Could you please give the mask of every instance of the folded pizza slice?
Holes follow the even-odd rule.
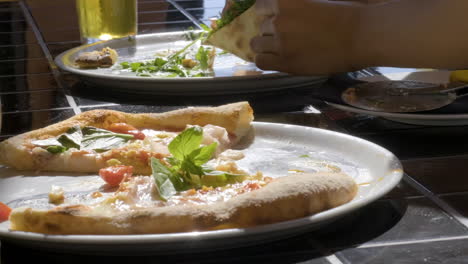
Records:
[[[189,126],[201,126],[204,132],[203,143],[207,145],[216,142],[216,153],[220,153],[236,144],[240,139],[248,133],[253,119],[253,112],[247,101],[215,107],[193,107],[164,113],[146,114],[132,114],[108,110],[95,110],[82,113],[59,123],[13,137],[0,143],[0,164],[22,170],[33,170],[75,172],[92,172],[96,173],[102,168],[112,165],[132,165],[136,174],[148,175],[152,172],[149,162],[151,157],[162,159],[169,156],[168,145],[178,134]]]
[[[212,30],[209,34],[205,42],[206,43],[214,46],[234,54],[243,59],[250,62],[254,61],[255,54],[250,47],[250,40],[259,34],[259,29],[262,17],[257,15],[255,11],[255,0],[232,0],[223,13],[220,19],[212,23]]]

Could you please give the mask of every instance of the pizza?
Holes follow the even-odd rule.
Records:
[[[206,43],[232,53],[246,61],[254,62],[255,54],[250,46],[250,40],[254,37],[260,34],[259,27],[264,18],[264,17],[256,14],[255,7],[255,0],[244,0],[242,1],[235,0],[227,2],[229,3],[223,12],[222,17],[212,23],[212,29],[205,42]]]
[[[54,234],[97,234],[101,235],[169,233],[251,227],[295,219],[307,216],[345,204],[355,198],[358,188],[354,180],[346,174],[329,172],[307,173],[296,173],[277,178],[266,177],[260,172],[250,173],[239,167],[237,161],[243,158],[243,151],[230,149],[242,138],[249,134],[253,113],[248,103],[242,102],[223,106],[188,108],[160,114],[130,114],[113,111],[101,110],[86,112],[59,123],[12,138],[0,144],[2,164],[20,169],[90,172],[99,173],[102,179],[102,186],[95,191],[83,193],[77,201],[69,198],[60,187],[54,186],[48,196],[49,208],[42,209],[27,207],[9,208],[0,202],[0,220],[9,214],[10,230]]]
[[[118,53],[113,49],[106,47],[99,51],[84,52],[79,54],[74,63],[80,68],[99,68],[97,67],[105,68],[110,67],[117,61]]]

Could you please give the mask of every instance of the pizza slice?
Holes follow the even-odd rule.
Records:
[[[30,208],[31,204],[40,205],[41,197],[35,196],[27,199],[12,210],[0,208],[0,215],[9,215],[10,230],[54,234],[98,234],[103,235],[168,233],[250,227],[301,218],[347,203],[355,197],[358,188],[354,180],[346,174],[321,172],[312,174],[299,173],[273,179],[258,172],[250,174],[238,167],[236,161],[244,157],[239,151],[219,149],[224,137],[229,139],[228,145],[234,143],[248,131],[253,115],[248,103],[239,103],[213,108],[194,108],[153,115],[134,115],[112,112],[106,112],[98,118],[94,115],[84,115],[18,138],[1,147],[9,146],[16,151],[13,142],[25,143],[18,153],[30,159],[37,159],[35,152],[47,153],[47,159],[39,159],[42,167],[52,166],[42,162],[57,159],[61,169],[65,169],[64,164],[77,167],[80,163],[74,157],[84,151],[92,157],[93,170],[101,167],[97,160],[109,158],[101,154],[128,151],[128,144],[135,144],[141,149],[145,149],[144,140],[155,142],[158,150],[145,157],[146,165],[129,158],[125,160],[123,154],[113,155],[111,160],[118,160],[120,164],[100,169],[99,174],[105,181],[93,191],[74,193],[68,196],[59,187],[52,187],[46,208]],[[101,152],[87,149],[88,143],[84,143],[89,130],[100,132],[94,137],[108,139],[115,148]],[[140,128],[150,129],[151,133],[144,130],[134,131],[111,136],[107,134],[119,132],[104,129],[122,123]],[[133,136],[141,133],[147,136],[143,140],[132,138],[122,143],[120,137]],[[38,146],[37,140],[56,141],[60,143]],[[77,138],[81,138],[79,146],[67,147]],[[148,168],[150,176],[141,175]],[[38,135],[48,135],[43,139],[38,139]],[[160,144],[162,139],[169,143]],[[161,135],[159,129],[164,129]]]
[[[151,157],[162,159],[169,155],[168,146],[169,142],[188,126],[198,125],[202,127],[204,132],[203,142],[208,145],[216,141],[218,154],[231,147],[248,133],[253,119],[253,112],[247,101],[215,107],[196,107],[155,114],[132,114],[108,110],[95,110],[82,113],[59,123],[13,137],[0,143],[0,164],[20,170],[32,170],[74,172],[86,172],[97,173],[99,169],[113,165],[132,165],[136,174],[148,175],[152,172],[149,163]]]
[[[79,54],[75,61],[76,65],[80,68],[88,69],[101,67],[104,68],[110,67],[116,62],[118,57],[118,53],[113,49],[106,47],[99,51],[84,52]]]
[[[255,0],[232,0],[224,11],[220,19],[212,23],[212,30],[209,34],[205,42],[206,43],[214,46],[234,54],[239,57],[247,61],[253,62],[255,55],[250,46],[250,40],[259,34],[259,29],[262,17],[257,15],[255,11]]]

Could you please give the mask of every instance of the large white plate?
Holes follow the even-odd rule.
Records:
[[[115,49],[119,55],[118,63],[125,61],[131,62],[154,59],[156,52],[171,50],[179,50],[191,42],[186,40],[186,32],[171,32],[142,35],[138,35],[134,38],[125,38],[99,42],[88,45],[83,45],[64,52],[55,59],[57,66],[63,70],[76,74],[86,81],[99,86],[109,87],[117,91],[145,94],[181,94],[185,95],[249,93],[284,89],[318,83],[325,81],[327,77],[299,77],[276,72],[259,70],[254,64],[246,62],[231,54],[219,55],[215,58],[214,69],[215,77],[181,78],[139,77],[130,72],[117,71],[112,68],[84,69],[77,68],[74,62],[77,56],[82,52],[100,50],[106,46]]]
[[[468,113],[450,114],[407,113],[392,113],[371,111],[358,108],[349,105],[345,105],[327,102],[330,105],[341,110],[356,113],[381,117],[390,120],[402,123],[417,125],[444,126],[453,126],[468,125]],[[373,82],[373,81],[394,80],[408,80],[439,84],[444,84],[449,82],[449,78],[451,71],[435,70],[421,70],[419,71],[410,71],[396,72],[362,78],[362,80]]]
[[[335,170],[340,170],[352,176],[360,186],[358,194],[351,202],[333,209],[295,220],[245,229],[229,229],[216,231],[142,235],[45,235],[25,232],[9,231],[7,222],[0,224],[0,238],[37,247],[107,254],[134,254],[196,250],[209,250],[247,245],[291,236],[324,225],[381,197],[393,188],[401,179],[403,171],[399,160],[390,152],[379,146],[364,140],[344,134],[313,128],[291,125],[254,122],[255,136],[254,140],[244,142],[246,158],[239,162],[241,167],[253,172],[259,170],[272,177],[280,177],[288,174],[293,170],[300,170],[309,172]],[[88,175],[81,176],[45,173],[25,173],[0,167],[0,201],[13,205],[28,198],[42,196],[46,198],[52,184],[63,186],[66,192],[91,190],[103,185],[98,176]]]

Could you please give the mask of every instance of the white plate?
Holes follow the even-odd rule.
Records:
[[[213,250],[228,247],[242,246],[292,236],[310,229],[315,229],[365,205],[379,198],[391,190],[401,179],[403,171],[400,163],[396,157],[384,148],[364,140],[344,134],[313,128],[291,125],[254,122],[255,136],[254,141],[244,142],[246,159],[239,161],[239,166],[253,172],[260,170],[267,176],[278,177],[287,175],[289,170],[300,170],[310,172],[319,171],[340,170],[352,176],[360,186],[358,194],[351,202],[330,210],[295,220],[245,229],[229,229],[216,231],[142,235],[46,235],[8,230],[8,222],[0,223],[0,238],[38,247],[105,254],[132,254],[202,250]],[[64,187],[65,191],[84,191],[99,187],[102,183],[98,176],[84,175],[80,177],[69,175],[44,173],[39,175],[0,168],[0,201],[11,204],[29,197],[46,196],[52,184]]]
[[[402,113],[392,113],[371,111],[358,108],[349,105],[345,105],[327,102],[330,105],[341,110],[356,113],[381,117],[390,120],[402,123],[417,125],[444,126],[453,126],[468,125],[468,113],[452,114]],[[448,83],[449,81],[450,71],[440,71],[424,70],[426,71],[387,73],[389,74],[371,76],[361,79],[363,80],[373,82],[373,81],[392,80],[408,80],[417,81],[440,84]]]
[[[135,75],[135,73],[112,70],[115,68],[85,69],[77,68],[74,62],[77,56],[82,52],[100,50],[106,46],[115,49],[119,55],[118,63],[126,61],[131,62],[154,59],[157,52],[172,50],[179,50],[191,42],[186,40],[186,32],[171,32],[142,35],[138,35],[134,38],[125,38],[99,42],[88,45],[83,45],[64,52],[55,59],[57,66],[63,70],[76,74],[86,81],[99,86],[111,88],[116,91],[120,91],[144,94],[180,94],[187,95],[248,93],[286,89],[325,81],[327,77],[298,77],[276,72],[259,70],[254,64],[246,62],[231,54],[219,55],[215,58],[214,69],[215,77],[179,78],[141,77]]]

